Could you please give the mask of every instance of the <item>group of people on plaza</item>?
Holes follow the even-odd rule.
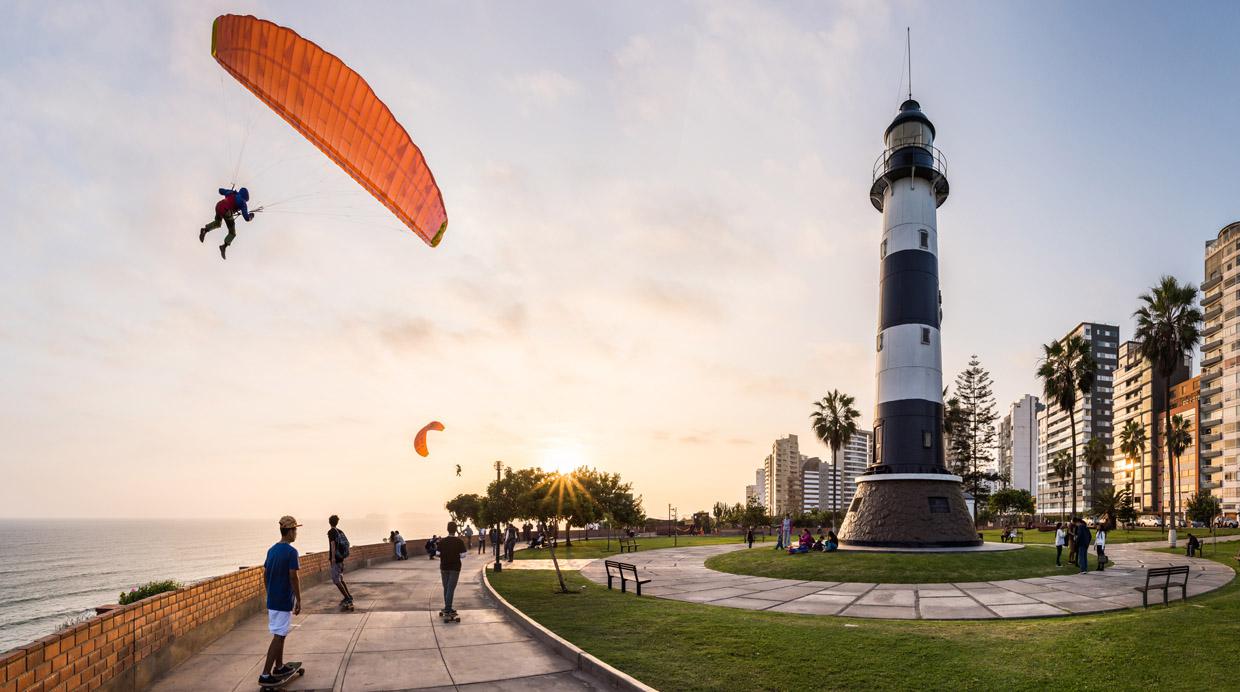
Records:
[[[1062,556],[1065,546],[1068,552],[1070,563],[1078,566],[1081,574],[1088,573],[1088,556],[1089,546],[1093,543],[1097,556],[1097,570],[1103,571],[1108,560],[1105,553],[1107,531],[1105,519],[1097,525],[1096,534],[1092,534],[1086,522],[1081,517],[1074,517],[1069,523],[1056,523],[1055,545],[1056,549],[1056,566],[1062,566]]]
[[[786,513],[781,524],[775,547],[776,550],[786,550],[787,554],[801,554],[818,551],[825,552],[833,552],[839,549],[839,540],[832,527],[825,530],[820,526],[816,537],[811,533],[809,528],[804,528],[794,544],[792,537],[792,522],[790,514]],[[751,550],[755,539],[754,527],[746,527],[745,541]]]

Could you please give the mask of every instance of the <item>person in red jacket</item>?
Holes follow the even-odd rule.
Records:
[[[247,188],[243,187],[238,190],[220,188],[218,193],[224,197],[215,205],[215,217],[213,221],[200,229],[200,242],[204,242],[206,233],[219,228],[222,222],[228,227],[228,233],[223,244],[219,248],[221,257],[226,259],[226,249],[236,236],[236,231],[234,217],[239,215],[247,222],[253,221],[254,213],[248,210],[249,193]]]

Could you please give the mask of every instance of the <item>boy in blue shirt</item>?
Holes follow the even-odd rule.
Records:
[[[283,656],[285,638],[290,628],[292,616],[300,613],[301,596],[298,575],[298,551],[290,544],[296,540],[298,523],[294,517],[286,515],[279,520],[281,540],[269,549],[264,566],[264,575],[267,597],[266,602],[269,618],[269,630],[273,635],[259,682],[261,686],[278,683],[293,671],[284,665]]]

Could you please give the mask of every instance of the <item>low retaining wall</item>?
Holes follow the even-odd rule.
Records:
[[[200,581],[172,592],[163,593],[106,612],[77,625],[0,655],[0,692],[56,692],[78,690],[143,690],[155,679],[232,629],[239,621],[264,609],[265,589],[261,565]],[[358,568],[393,559],[392,546],[387,543],[352,546],[345,566]],[[299,574],[304,589],[330,578],[326,551],[301,556]]]

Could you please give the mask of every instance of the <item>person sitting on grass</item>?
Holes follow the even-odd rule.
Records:
[[[838,549],[839,541],[833,530],[828,532],[827,540],[824,549],[825,552],[833,552]]]
[[[825,549],[825,537],[820,528],[818,535],[811,549],[814,551],[821,551]]]

